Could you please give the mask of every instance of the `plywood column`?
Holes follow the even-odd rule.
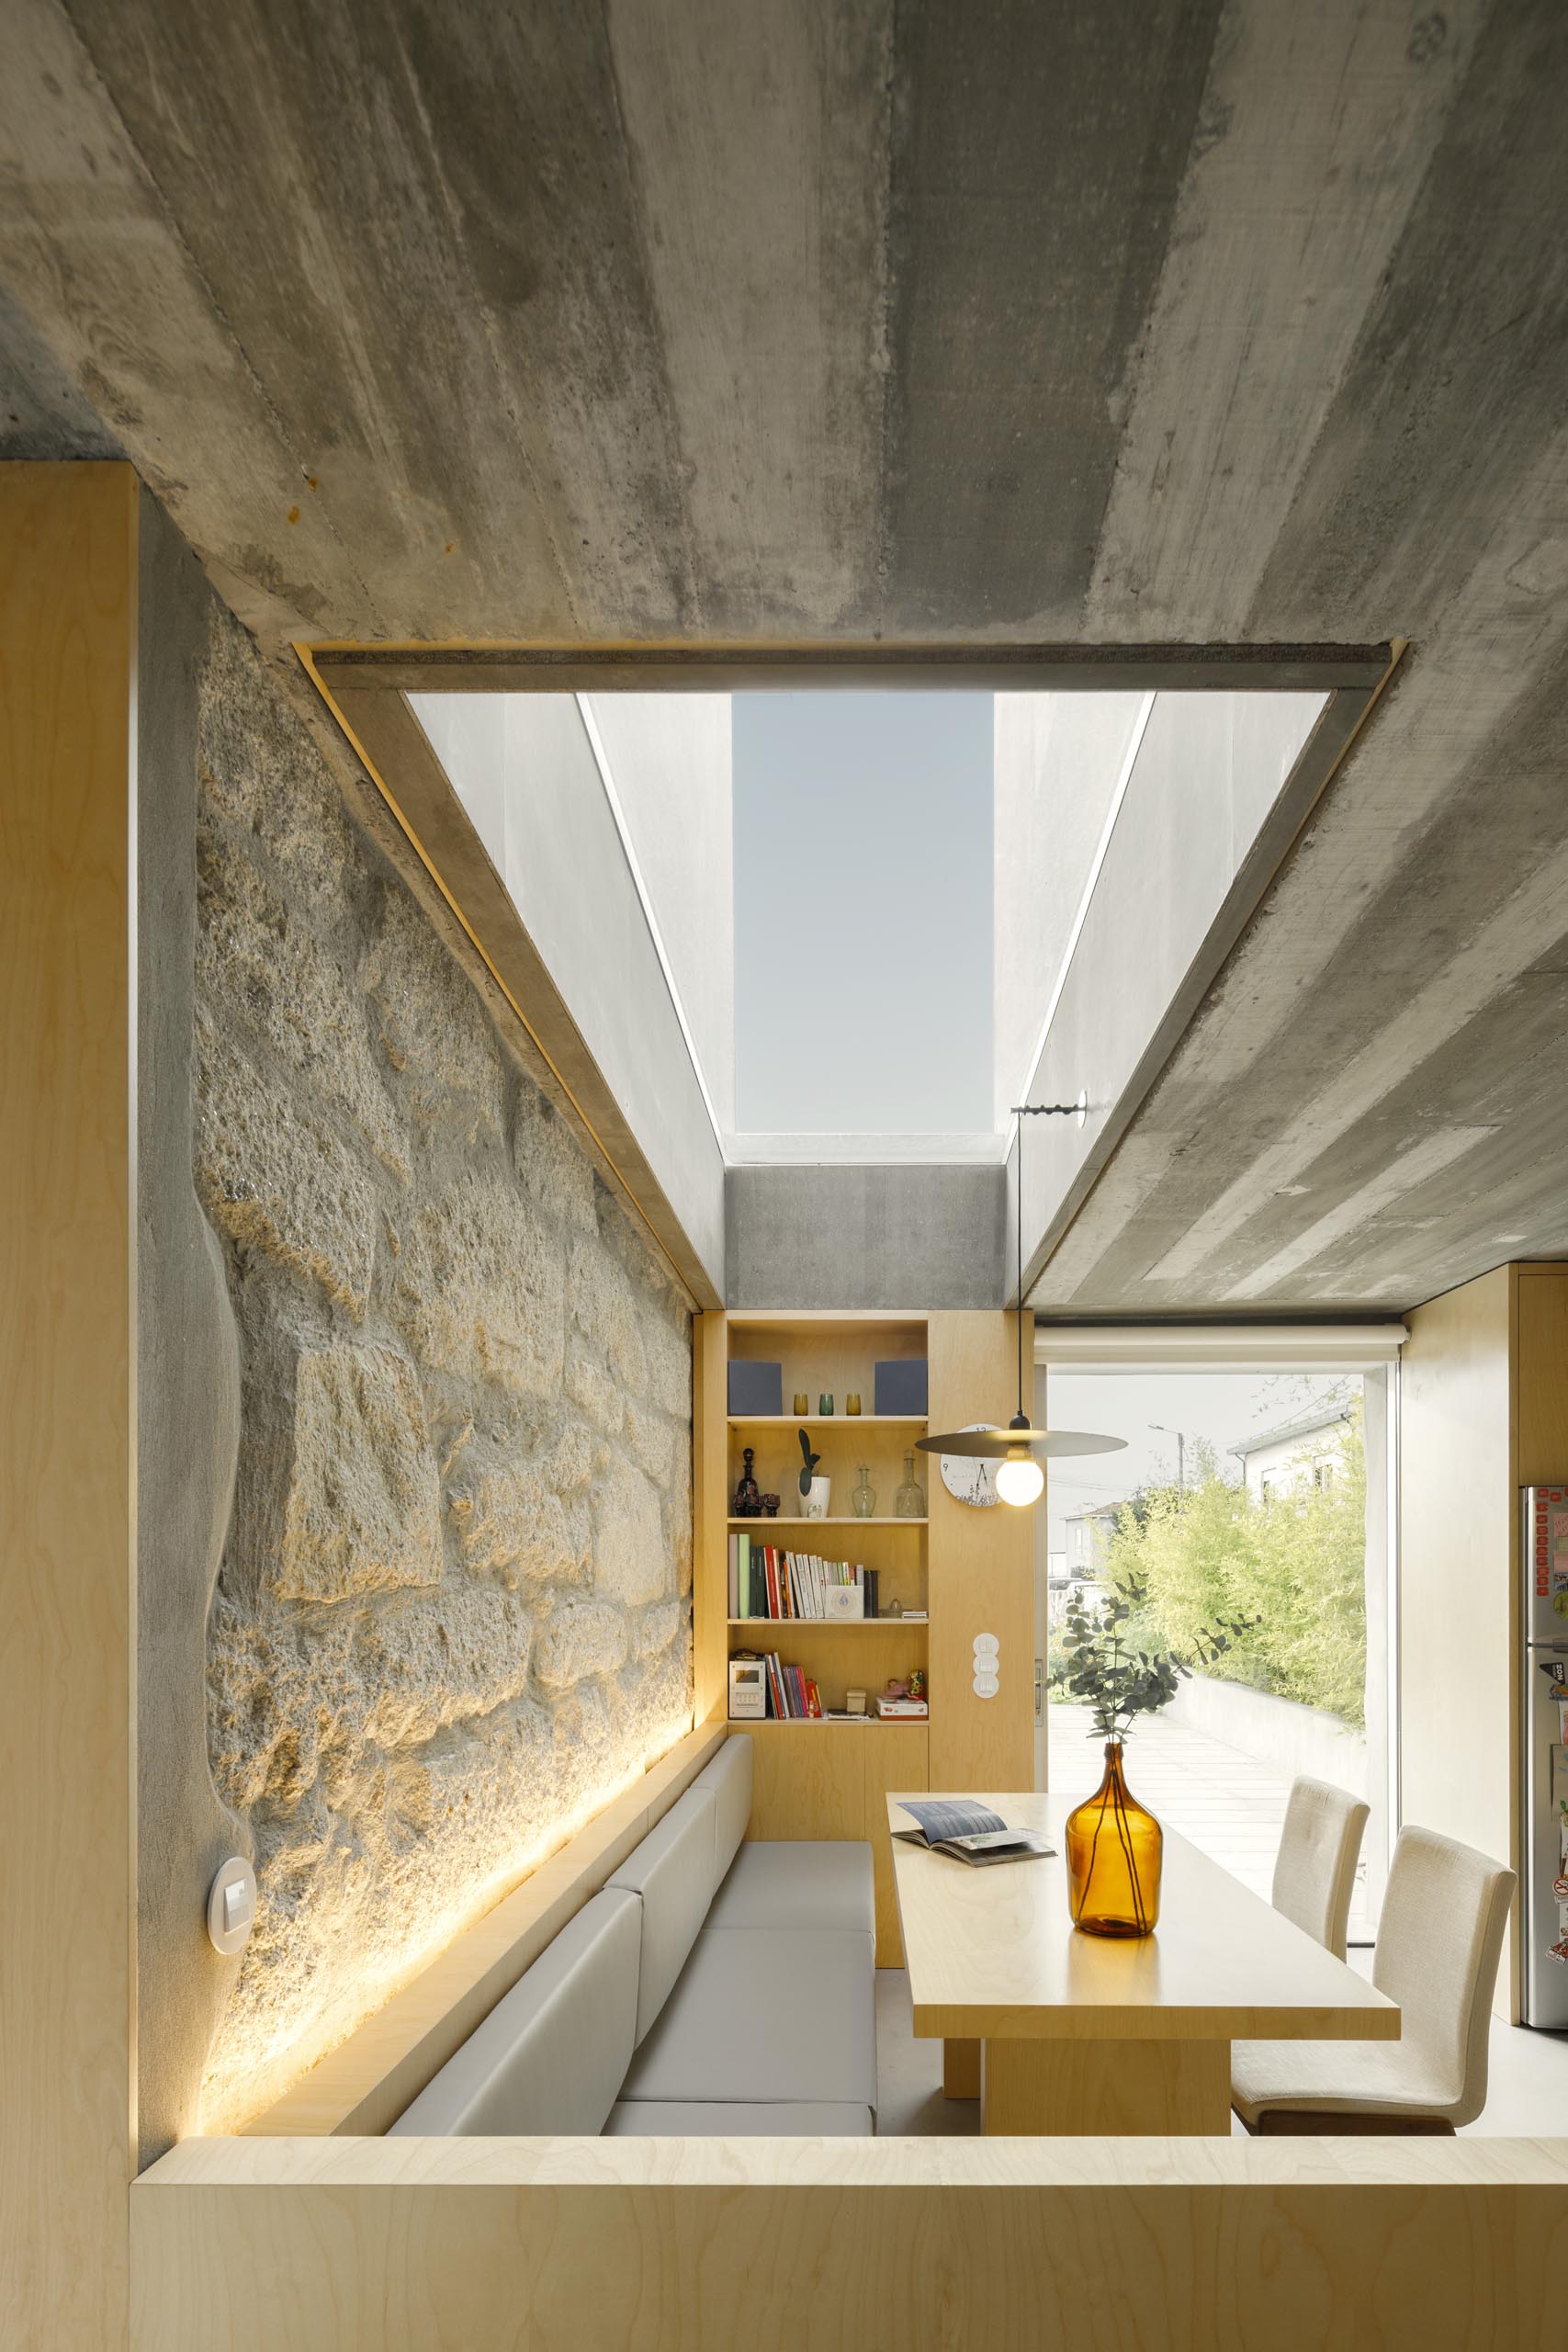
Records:
[[[931,1714],[929,1757],[930,1786],[936,1790],[1015,1790],[1033,1787],[1033,1511],[1001,1505],[975,1510],[946,1494],[936,1457],[926,1456],[922,1475],[928,1488]],[[951,1430],[981,1420],[1009,1421],[1017,1408],[1019,1317],[1008,1312],[935,1312],[929,1317],[930,1426],[933,1430]],[[973,1639],[981,1633],[995,1634],[1000,1645],[999,1691],[984,1701],[973,1690]]]
[[[124,2343],[127,2330],[127,2211],[133,2144],[134,1881],[132,1715],[131,926],[137,481],[127,466],[0,466],[0,1547],[6,1604],[0,1654],[0,1763],[7,1810],[5,1902],[0,1903],[0,2242],[6,2246],[5,2339],[19,2352]]]
[[[693,1319],[694,1641],[694,1722],[702,1724],[715,1710],[728,1711],[728,1474],[727,1453],[728,1370],[727,1316],[721,1309],[697,1313]]]

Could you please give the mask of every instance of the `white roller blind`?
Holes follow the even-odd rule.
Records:
[[[1179,1367],[1205,1370],[1308,1370],[1362,1371],[1396,1362],[1408,1330],[1401,1321],[1348,1325],[1128,1326],[1036,1325],[1035,1355],[1038,1364],[1087,1368]]]

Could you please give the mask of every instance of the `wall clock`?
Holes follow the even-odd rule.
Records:
[[[998,1501],[995,1482],[999,1462],[983,1457],[943,1453],[940,1457],[940,1470],[944,1487],[955,1499],[974,1507],[994,1507]],[[962,1425],[966,1430],[985,1430],[991,1425],[986,1422]]]

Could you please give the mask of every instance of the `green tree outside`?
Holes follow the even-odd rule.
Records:
[[[1196,1478],[1185,1488],[1150,1488],[1122,1507],[1107,1553],[1105,1578],[1121,1591],[1147,1587],[1143,1605],[1124,1636],[1133,1647],[1162,1648],[1215,1678],[1234,1680],[1326,1711],[1352,1727],[1364,1724],[1366,1637],[1364,1598],[1365,1460],[1359,1401],[1350,1417],[1319,1448],[1329,1475],[1260,1501],[1222,1476],[1212,1447],[1195,1447]],[[1204,1659],[1198,1637],[1204,1627],[1234,1621],[1251,1621],[1232,1649],[1212,1663]]]

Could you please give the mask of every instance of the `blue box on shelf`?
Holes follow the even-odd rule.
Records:
[[[731,1416],[780,1417],[783,1411],[782,1363],[733,1359],[728,1365],[728,1411]]]
[[[874,1366],[874,1411],[877,1416],[924,1417],[929,1411],[928,1362],[924,1357],[877,1362]]]

